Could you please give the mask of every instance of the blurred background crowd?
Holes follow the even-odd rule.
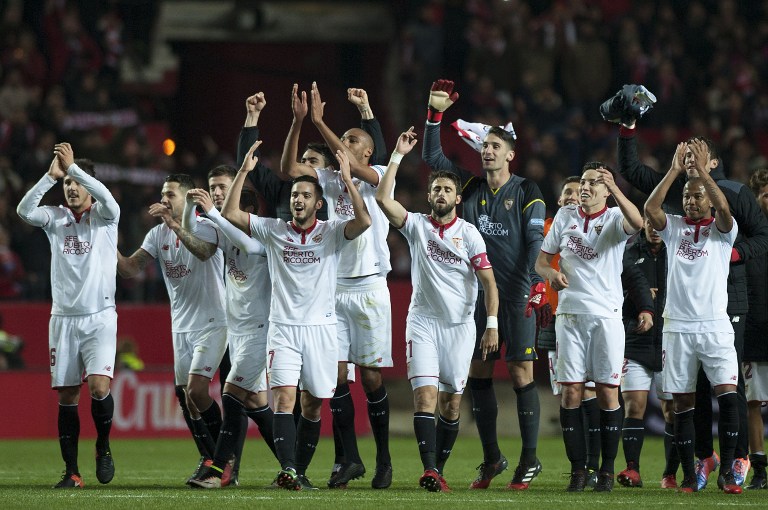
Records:
[[[768,1],[734,0],[465,0],[383,1],[394,27],[381,68],[382,81],[393,84],[388,93],[371,99],[373,110],[381,120],[390,151],[398,133],[411,124],[421,131],[430,83],[439,77],[455,80],[461,99],[447,112],[442,135],[448,157],[455,157],[471,170],[479,171],[479,158],[460,142],[447,144],[447,137],[457,138],[447,124],[457,118],[496,125],[512,121],[518,136],[514,171],[539,183],[550,214],[554,214],[561,179],[578,174],[585,161],[599,160],[615,166],[617,127],[600,119],[598,106],[626,83],[642,83],[657,96],[658,105],[639,122],[642,161],[665,172],[677,143],[692,134],[707,136],[719,144],[728,178],[746,183],[752,170],[768,163]],[[234,162],[236,138],[226,147],[211,136],[179,141],[174,151],[161,142],[178,131],[177,83],[185,77],[180,72],[171,80],[148,80],[158,54],[153,45],[161,25],[163,2],[146,1],[0,0],[0,295],[0,299],[49,299],[49,245],[43,232],[19,221],[14,208],[25,191],[47,171],[56,141],[72,142],[77,157],[87,157],[97,162],[97,176],[107,184],[121,206],[120,250],[132,254],[156,220],[145,213],[148,205],[157,201],[163,177],[172,172],[188,172],[204,187],[206,172],[216,164]],[[428,172],[417,156],[409,156],[398,183],[397,197],[411,210],[425,211],[423,177]],[[157,267],[149,268],[143,278],[118,281],[118,300],[149,302],[167,299]],[[409,278],[408,247],[397,233],[392,233],[393,278]],[[272,168],[279,163],[280,138],[262,157]],[[52,190],[45,203],[61,204],[62,194]],[[644,197],[633,193],[632,198],[641,205]]]

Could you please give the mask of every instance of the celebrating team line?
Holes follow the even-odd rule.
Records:
[[[492,126],[458,119],[450,125],[480,156],[479,169],[463,169],[442,153],[441,130],[444,114],[459,98],[452,81],[439,79],[430,87],[422,147],[423,161],[431,168],[426,191],[429,213],[416,213],[394,197],[400,164],[419,142],[413,125],[399,136],[389,159],[381,129],[364,89],[348,89],[348,101],[360,111],[361,124],[338,135],[324,120],[325,103],[315,82],[308,93],[294,83],[289,95],[292,120],[277,170],[261,163],[259,120],[268,102],[261,91],[245,99],[246,115],[238,143],[238,167],[218,166],[208,172],[208,190],[197,188],[189,174],[169,174],[148,213],[159,220],[136,251],[126,256],[116,248],[120,208],[88,160],[76,159],[69,143],[56,144],[50,169],[17,205],[21,219],[44,230],[51,242],[53,295],[49,332],[52,388],[59,394],[58,432],[65,472],[55,488],[85,487],[78,460],[80,387],[87,381],[96,431],[96,479],[106,485],[118,474],[109,441],[114,405],[111,394],[117,326],[115,279],[136,277],[150,264],[159,264],[170,300],[176,397],[201,460],[185,481],[191,488],[210,489],[240,485],[241,466],[273,463],[272,458],[241,458],[250,418],[274,455],[276,476],[265,489],[318,490],[306,473],[320,440],[321,407],[327,398],[332,412],[335,456],[326,487],[343,490],[367,472],[355,435],[351,384],[359,371],[376,448],[371,488],[388,489],[397,466],[389,451],[390,405],[381,369],[393,366],[391,298],[385,278],[392,267],[386,238],[392,229],[404,237],[410,249],[412,290],[405,327],[405,356],[413,397],[413,428],[424,472],[412,483],[431,492],[450,492],[447,464],[459,432],[461,398],[468,388],[482,455],[476,479],[452,483],[483,491],[514,462],[506,490],[527,491],[548,464],[537,452],[541,413],[534,363],[546,349],[552,390],[560,399],[559,419],[571,476],[564,491],[611,492],[615,484],[642,488],[640,461],[649,391],[654,387],[665,417],[664,470],[657,475],[662,487],[690,493],[705,489],[714,471],[718,489],[728,495],[767,487],[761,404],[768,401],[768,348],[764,338],[768,280],[768,169],[756,170],[748,186],[727,180],[715,145],[698,136],[679,143],[666,173],[641,164],[635,138],[638,121],[655,105],[655,96],[643,86],[627,85],[600,107],[605,120],[619,124],[617,172],[603,162],[585,162],[581,174],[564,180],[554,218],[546,218],[546,203],[536,182],[511,173],[517,139],[512,125]],[[522,447],[516,462],[502,453],[497,433],[498,405],[493,378],[495,363],[503,356],[514,389]],[[210,382],[225,355],[229,363],[220,405],[209,393]],[[299,151],[300,132],[307,115],[323,140]],[[63,178],[65,206],[39,206],[44,194]],[[625,196],[616,175],[650,197],[641,209]],[[711,394],[719,401],[719,455],[713,448]],[[615,465],[621,443],[627,468]]]

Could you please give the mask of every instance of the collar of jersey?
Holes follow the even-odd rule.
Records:
[[[578,212],[580,217],[589,219],[590,220],[595,218],[601,215],[606,212],[607,208],[607,204],[604,208],[597,212],[589,215],[585,213],[581,207],[582,206],[578,206]]]
[[[442,232],[448,229],[454,225],[458,219],[458,216],[455,216],[451,221],[446,224],[441,224],[436,221],[430,214],[429,219],[433,226],[439,229],[440,233],[440,237],[442,238]]]
[[[81,218],[84,213],[90,211],[93,206],[93,204],[84,210],[80,213],[77,213],[68,206],[64,206],[70,210],[75,218],[75,222],[79,223]]]
[[[697,220],[693,220],[687,217],[684,217],[685,223],[689,225],[696,226],[706,226],[710,224],[715,221],[715,217],[711,217],[706,219]]]
[[[298,233],[307,234],[313,230],[316,226],[318,221],[316,217],[312,225],[306,229],[302,229],[297,226],[292,219],[290,222],[290,225],[295,232]]]

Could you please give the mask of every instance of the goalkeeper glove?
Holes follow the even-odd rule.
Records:
[[[453,91],[454,82],[449,80],[440,79],[432,83],[428,104],[427,121],[435,123],[440,122],[444,111],[448,109],[454,102],[458,100],[459,94]]]
[[[546,328],[552,320],[552,309],[547,297],[545,284],[541,282],[531,286],[528,302],[525,309],[525,317],[530,317],[535,310],[537,327],[542,328]]]

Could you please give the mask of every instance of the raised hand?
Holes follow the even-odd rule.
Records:
[[[187,200],[202,208],[201,209],[206,213],[210,211],[214,208],[214,204],[208,191],[200,188],[196,188],[188,191],[187,194]]]
[[[440,79],[432,83],[428,104],[430,108],[437,112],[443,112],[448,109],[451,105],[457,101],[459,97],[459,93],[453,91],[454,86],[454,82],[450,80]]]
[[[294,83],[293,85],[291,99],[292,99],[291,104],[293,115],[296,120],[300,122],[305,118],[308,112],[307,95],[305,90],[298,94],[298,84]]]
[[[608,170],[604,168],[598,168],[597,171],[600,175],[600,180],[605,184],[608,191],[614,194],[618,188],[616,184],[612,173]]]
[[[257,140],[249,149],[245,156],[245,157],[241,166],[240,171],[247,173],[251,171],[255,168],[258,161],[258,157],[254,153],[262,143],[262,140]]]
[[[248,113],[259,113],[265,108],[266,104],[265,96],[263,92],[259,92],[249,97],[246,100],[246,108]]]
[[[150,215],[156,218],[160,218],[168,227],[173,229],[174,225],[177,225],[177,223],[173,218],[172,212],[169,208],[164,205],[160,203],[155,203],[150,206],[148,211]]]
[[[687,145],[685,142],[679,142],[677,146],[674,154],[671,166],[669,171],[678,174],[685,172],[685,164],[684,162]]]
[[[69,143],[60,143],[55,145],[54,149],[54,153],[59,160],[62,169],[66,174],[66,170],[74,163],[74,155],[72,147]]]
[[[347,88],[348,97],[348,101],[355,105],[359,108],[362,106],[368,106],[369,103],[367,93],[364,89],[356,88]]]
[[[51,162],[47,173],[52,179],[57,180],[62,178],[66,176],[66,171],[62,167],[59,157],[55,155]]]
[[[709,149],[707,145],[704,141],[695,138],[689,145],[694,158],[694,164],[698,172],[704,172],[708,174],[710,171],[709,164]]]
[[[349,158],[345,152],[341,150],[337,150],[335,154],[337,159],[339,162],[342,178],[345,183],[351,183],[352,181],[350,165]]]
[[[413,148],[417,142],[416,135],[414,131],[414,127],[412,125],[407,131],[402,133],[399,137],[396,144],[396,152],[404,155],[409,153]]]
[[[313,81],[311,91],[311,118],[314,123],[322,122],[324,110],[324,107],[326,103],[322,101],[316,82]]]

